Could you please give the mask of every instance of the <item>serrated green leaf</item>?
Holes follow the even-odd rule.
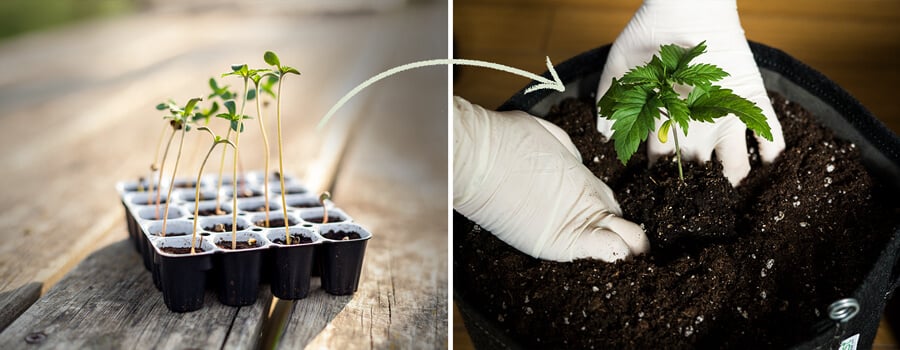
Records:
[[[729,89],[725,89],[718,86],[711,86],[707,93],[698,97],[689,106],[693,119],[703,121],[707,121],[711,122],[716,118],[722,117],[729,114],[733,114],[758,135],[768,140],[772,140],[771,130],[761,109],[754,103],[742,97],[735,94]]]
[[[665,71],[670,74],[673,72],[675,72],[678,67],[679,63],[686,53],[686,49],[674,44],[670,44],[666,45],[660,45],[660,54],[659,56],[662,64],[665,68]]]
[[[268,64],[273,66],[280,67],[280,61],[278,57],[274,52],[270,51],[266,51],[264,54],[264,61]]]
[[[666,109],[669,118],[675,123],[682,128],[685,135],[687,135],[688,131],[690,117],[687,102],[681,99],[679,94],[670,86],[664,86],[660,92],[660,99]]]
[[[635,67],[628,71],[621,79],[621,84],[637,84],[656,83],[660,81],[661,77],[656,69],[648,65]]]
[[[610,87],[604,95],[599,99],[597,104],[598,108],[598,112],[600,116],[610,120],[612,115],[614,111],[614,107],[616,102],[615,97],[621,95],[623,87],[620,82],[615,78],[613,78]]]
[[[730,75],[729,74],[716,65],[702,63],[691,65],[678,70],[672,74],[672,80],[680,84],[695,86],[695,85],[708,86],[713,82],[718,81]]]
[[[614,120],[612,127],[614,132],[612,136],[615,141],[614,147],[621,162],[625,165],[637,149],[640,143],[646,139],[649,133],[653,131],[655,126],[655,120],[660,117],[659,109],[663,105],[657,98],[656,93],[649,89],[639,87],[631,90],[627,90],[622,93],[623,99],[613,107],[614,111],[610,119]]]
[[[687,50],[686,51],[679,60],[676,70],[682,69],[688,66],[693,59],[706,52],[706,41],[704,40],[697,45]]]

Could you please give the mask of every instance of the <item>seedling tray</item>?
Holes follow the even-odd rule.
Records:
[[[239,306],[255,303],[260,285],[269,283],[274,295],[282,299],[302,299],[309,294],[309,281],[314,272],[322,275],[322,285],[326,292],[336,295],[352,294],[357,290],[366,244],[371,235],[368,230],[354,222],[350,216],[329,200],[325,201],[330,222],[321,225],[323,210],[316,194],[312,193],[295,177],[285,176],[288,228],[292,237],[307,237],[306,241],[300,244],[284,245],[285,227],[264,227],[264,203],[270,202],[270,221],[284,219],[281,203],[280,186],[277,178],[270,177],[269,194],[263,193],[263,173],[251,172],[238,177],[244,183],[238,188],[250,196],[238,197],[236,209],[232,207],[232,188],[230,178],[225,176],[222,188],[216,191],[216,175],[202,177],[199,184],[201,196],[200,211],[214,211],[218,196],[224,215],[199,215],[197,226],[197,241],[194,246],[203,249],[194,255],[165,252],[163,248],[191,248],[195,202],[195,180],[177,179],[170,199],[166,197],[167,187],[162,187],[159,215],[155,205],[156,192],[140,191],[137,181],[122,181],[115,185],[124,207],[129,235],[134,247],[142,256],[145,268],[152,273],[154,284],[162,291],[167,307],[176,312],[194,311],[202,307],[204,291],[214,286],[220,301],[226,305]],[[238,242],[246,242],[251,238],[257,242],[255,247],[235,250],[221,248],[216,243],[231,242],[232,209],[237,211]],[[165,238],[161,234],[163,221],[155,218],[163,215],[167,202],[169,207]],[[354,232],[359,238],[330,239],[334,232]],[[321,271],[313,271],[314,266],[321,267]]]

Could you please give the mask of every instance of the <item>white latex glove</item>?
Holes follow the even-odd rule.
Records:
[[[757,104],[762,110],[771,129],[773,142],[757,137],[761,157],[764,162],[772,162],[785,147],[783,133],[766,92],[762,79],[747,42],[737,12],[736,0],[645,0],[642,5],[612,46],[598,86],[597,99],[603,96],[609,88],[613,78],[621,78],[630,68],[647,63],[658,50],[661,45],[673,43],[683,47],[692,47],[706,39],[707,52],[691,62],[715,64],[731,75],[715,83]],[[672,128],[678,135],[683,159],[704,162],[709,160],[714,149],[724,168],[724,173],[734,187],[749,173],[750,167],[745,137],[746,127],[735,115],[728,115],[711,123],[691,122],[687,138],[676,126]],[[648,139],[648,155],[651,163],[656,161],[660,156],[674,154],[674,142],[661,143],[654,132]],[[598,117],[598,131],[608,138],[612,135],[612,121]],[[664,120],[660,118],[657,122],[657,129]]]
[[[609,187],[596,177],[582,164],[580,155],[566,133],[552,124],[519,111],[502,113],[486,110],[459,97],[454,97],[454,159],[453,168],[454,208],[518,250],[537,258],[558,261],[569,261],[580,258],[594,258],[610,262],[646,252],[649,248],[649,243],[642,229],[637,225],[620,217],[621,211]]]

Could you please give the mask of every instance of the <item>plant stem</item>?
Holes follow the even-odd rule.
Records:
[[[191,243],[191,250],[190,254],[195,254],[195,246],[197,231],[197,226],[199,214],[200,188],[199,184],[202,176],[203,170],[210,156],[218,143],[213,143],[206,155],[200,167],[197,178],[197,184],[195,192],[195,207],[193,225],[193,231]]]
[[[170,180],[170,183],[167,195],[167,201],[164,212],[163,220],[163,224],[161,234],[162,237],[165,237],[166,230],[167,220],[169,209],[171,202],[170,198],[174,187],[174,183],[177,172],[180,159],[181,158],[184,141],[184,136],[186,132],[187,126],[184,121],[182,124],[182,132],[180,138],[180,143],[177,154],[172,176]],[[197,187],[199,188],[199,183]]]
[[[242,122],[243,114],[247,98],[248,82],[248,78],[244,76],[244,86],[242,103],[238,117],[238,121],[235,134],[235,143],[233,161],[233,187],[232,191],[233,195],[233,205],[232,212],[233,216],[232,229],[232,250],[236,249],[237,214],[238,179],[238,173],[237,173],[239,161],[239,145],[240,135],[243,128]]]
[[[151,182],[153,177],[153,173],[158,167],[159,153],[163,138],[164,137],[167,125],[164,124],[162,129],[160,131],[156,148],[155,149],[154,157],[153,161],[150,166],[151,170],[150,176],[148,176],[146,181],[148,182],[147,187],[148,193],[152,188]],[[144,187],[143,183],[139,183],[139,189],[142,193]]]
[[[160,195],[162,179],[163,174],[163,170],[167,157],[168,152],[177,129],[173,128],[166,146],[159,168],[159,174],[157,183],[157,187],[155,204],[156,208],[155,213],[156,220],[160,219],[159,211],[160,205]],[[168,196],[167,198],[167,204],[168,202]],[[174,179],[174,173],[173,176]]]
[[[264,160],[265,166],[263,171],[265,200],[264,202],[265,210],[265,226],[269,227],[269,215],[270,207],[268,198],[269,192],[269,180],[268,182],[269,174],[269,163],[270,153],[269,144],[261,110],[260,104],[261,96],[259,93],[259,87],[257,83],[256,88],[257,94],[256,103],[257,113],[259,121],[259,124],[263,139],[264,147]]]
[[[223,176],[225,160],[226,155],[227,151],[227,148],[223,148],[223,150],[220,161],[220,165],[217,182],[216,193],[219,193],[223,184]],[[220,201],[217,195],[215,213],[218,214],[220,210]],[[232,129],[231,131],[230,125],[227,131],[225,138],[226,140],[230,139]]]
[[[684,179],[682,167],[682,164],[680,148],[677,133],[677,126],[673,126],[672,129],[675,144],[676,156],[679,174],[679,177],[682,183],[684,183]]]
[[[285,240],[287,246],[291,243],[288,225],[288,216],[286,203],[284,178],[285,176],[283,164],[283,144],[281,122],[281,94],[282,84],[284,80],[284,74],[281,74],[278,84],[278,90],[276,98],[277,135],[278,139],[279,165],[279,175],[283,213],[283,223],[284,223],[286,239]]]

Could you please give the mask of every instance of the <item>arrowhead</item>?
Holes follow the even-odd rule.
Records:
[[[555,90],[561,92],[565,92],[565,86],[559,77],[552,64],[548,56],[546,58],[546,63],[548,70],[554,80],[550,80],[542,77],[540,81],[541,83],[530,87],[526,89],[524,93],[527,94],[538,90],[549,89]]]

